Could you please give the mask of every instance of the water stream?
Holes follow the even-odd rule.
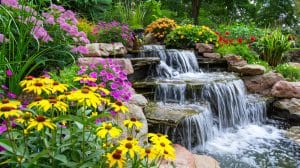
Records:
[[[244,84],[235,74],[229,73],[203,73],[198,66],[197,60],[193,51],[184,51],[172,49],[167,50],[162,46],[154,45],[144,46],[151,56],[160,57],[161,61],[159,65],[153,70],[152,77],[158,80],[154,100],[159,103],[171,106],[190,106],[202,112],[198,114],[187,118],[180,124],[176,128],[160,125],[158,129],[162,132],[167,133],[175,142],[183,145],[193,152],[210,155],[216,158],[220,162],[221,167],[230,168],[251,168],[270,167],[295,168],[300,167],[300,146],[287,138],[284,130],[277,128],[276,124],[268,124],[269,119],[266,116],[266,101],[258,95],[248,94]],[[201,103],[205,101],[208,106]]]

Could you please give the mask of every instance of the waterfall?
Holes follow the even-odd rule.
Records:
[[[186,84],[167,83],[159,83],[156,89],[155,94],[155,101],[161,101],[164,103],[176,103],[183,104],[185,101],[185,96]]]

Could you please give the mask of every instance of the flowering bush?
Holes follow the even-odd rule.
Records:
[[[172,47],[179,48],[194,47],[195,43],[201,42],[204,43],[209,43],[218,45],[217,44],[217,37],[215,33],[208,27],[204,26],[200,26],[202,27],[192,25],[188,25],[178,26],[175,30],[171,31],[171,33],[167,35],[165,42],[167,46]]]
[[[95,75],[84,75],[75,77],[73,81],[80,81],[81,85],[80,89],[70,88],[67,84],[63,84],[45,76],[37,77],[27,76],[20,84],[24,91],[35,95],[34,100],[26,99],[19,101],[14,99],[2,98],[0,104],[0,113],[1,121],[0,138],[1,154],[0,163],[6,167],[47,167],[50,165],[54,167],[148,167],[157,165],[162,159],[171,160],[175,159],[175,151],[170,140],[165,135],[148,133],[149,142],[139,143],[139,138],[136,133],[143,127],[143,124],[135,118],[126,118],[122,122],[124,129],[123,131],[117,117],[112,117],[107,111],[114,110],[117,114],[129,112],[127,107],[122,101],[115,101],[113,90],[109,90],[98,83]],[[97,83],[95,86],[89,86],[88,83]],[[106,71],[101,77],[109,76]]]
[[[129,43],[133,42],[134,38],[134,34],[126,24],[120,24],[122,23],[115,21],[113,21],[109,23],[103,22],[99,22],[94,29],[92,33],[95,36],[96,42],[110,43],[115,42],[121,42],[125,45],[129,44]]]
[[[11,78],[8,81],[9,88],[15,92],[20,92],[20,88],[17,84],[23,77],[32,73],[40,74],[40,71],[35,71],[38,69],[40,70],[54,68],[72,63],[75,57],[80,55],[70,53],[86,53],[89,51],[85,48],[85,44],[89,42],[84,32],[78,31],[77,24],[77,20],[74,13],[69,10],[65,10],[63,7],[52,4],[49,9],[46,9],[40,12],[36,11],[32,6],[25,6],[31,3],[20,4],[15,0],[1,1],[0,10],[1,19],[0,26],[0,69],[10,69],[15,75]]]
[[[155,38],[159,41],[163,41],[168,34],[173,30],[176,28],[176,22],[174,20],[166,18],[160,18],[158,19],[150,24],[151,25],[148,25],[145,31],[145,33],[152,33]]]
[[[277,66],[276,66],[275,70],[280,73],[286,78],[291,81],[300,81],[300,68],[292,65],[290,65],[286,63],[284,64],[280,64]]]

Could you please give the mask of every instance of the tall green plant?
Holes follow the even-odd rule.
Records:
[[[288,36],[284,35],[280,30],[276,30],[268,34],[264,35],[257,43],[257,48],[259,52],[261,59],[265,60],[266,61],[272,66],[276,66],[282,62],[284,58],[284,52],[288,51],[289,50],[291,46],[291,42],[289,41]]]

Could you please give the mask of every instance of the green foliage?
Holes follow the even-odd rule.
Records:
[[[276,71],[280,73],[286,78],[291,81],[300,81],[300,68],[292,65],[290,65],[286,63],[287,64],[279,64],[275,69]]]
[[[171,31],[171,33],[167,35],[165,42],[167,47],[182,48],[190,48],[194,47],[195,43],[201,42],[204,43],[210,43],[215,44],[217,41],[217,35],[209,28],[205,26],[196,26],[192,25],[188,25],[178,26],[175,30]]]
[[[280,30],[275,30],[270,33],[265,35],[261,38],[258,41],[256,46],[262,60],[264,60],[268,62],[270,66],[276,66],[282,62],[284,58],[284,52],[288,51],[289,50],[291,46],[291,42],[289,41],[288,36],[284,35]]]
[[[258,62],[259,60],[259,58],[257,54],[253,51],[246,45],[224,45],[216,49],[216,53],[217,52],[224,56],[224,55],[229,54],[233,54],[242,56],[248,63],[253,64]]]
[[[65,67],[62,69],[57,71],[56,73],[50,72],[49,73],[53,79],[62,83],[68,83],[69,86],[76,88],[78,88],[79,85],[78,82],[74,82],[74,75],[75,77],[80,69],[77,65],[73,64],[72,65]]]

